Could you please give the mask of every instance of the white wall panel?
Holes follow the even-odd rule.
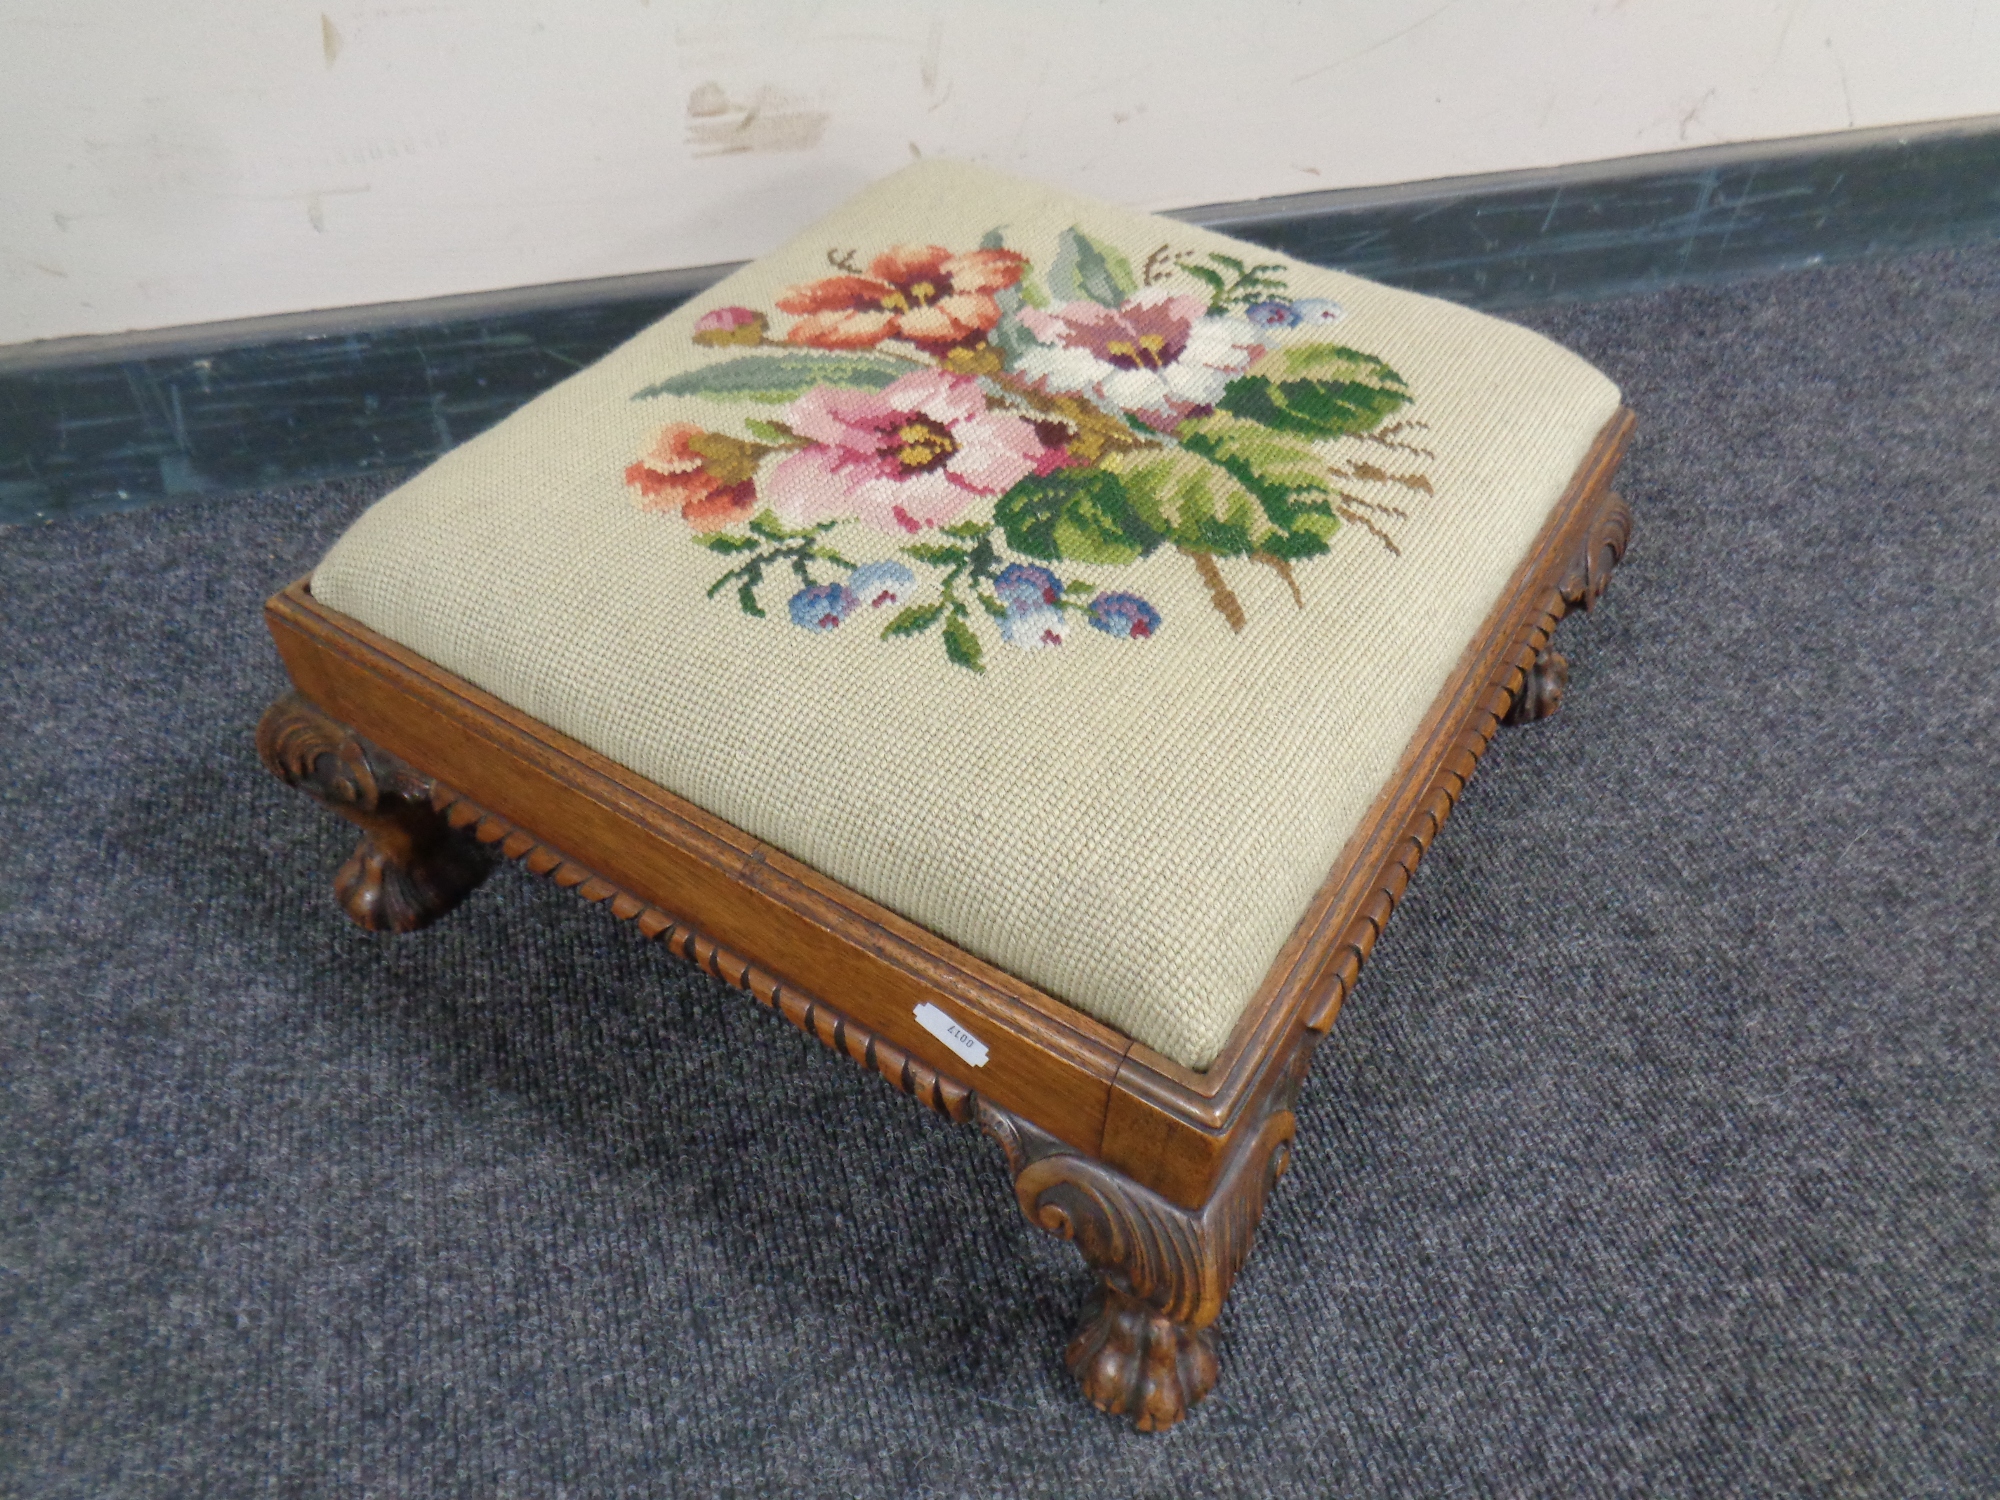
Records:
[[[1605,158],[1686,147],[2000,112],[2000,3],[1984,0],[1753,0],[1708,4],[1639,0],[1380,0],[1314,4],[1020,3],[687,4],[666,0],[442,0],[398,5],[338,0],[205,0],[193,6],[95,0],[0,0],[0,343],[414,298],[745,259],[916,153],[957,155],[1151,209]]]

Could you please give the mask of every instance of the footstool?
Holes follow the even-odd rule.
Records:
[[[362,927],[405,932],[435,921],[507,858],[580,893],[953,1121],[978,1123],[1000,1146],[1027,1218],[1074,1243],[1101,1278],[1065,1358],[1091,1402],[1154,1430],[1175,1423],[1218,1377],[1210,1332],[1293,1146],[1292,1104],[1310,1057],[1497,726],[1553,712],[1568,673],[1549,636],[1567,610],[1593,606],[1626,545],[1631,515],[1608,486],[1632,426],[1612,384],[1536,334],[1463,309],[1295,262],[1209,232],[1076,199],[969,166],[924,162],[878,184],[786,247],[739,272],[379,501],[266,614],[293,685],[257,731],[265,764],[363,830],[334,888]]]

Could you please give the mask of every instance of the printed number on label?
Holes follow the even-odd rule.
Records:
[[[914,1014],[919,1024],[953,1051],[959,1057],[976,1068],[984,1066],[988,1057],[987,1046],[933,1003],[926,1002],[915,1007]]]

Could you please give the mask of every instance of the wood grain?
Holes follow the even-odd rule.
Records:
[[[746,954],[787,986],[821,997],[885,1042],[948,1076],[965,1071],[965,1064],[914,1019],[917,1005],[935,1003],[987,1045],[988,1061],[970,1080],[984,1097],[1025,1114],[1079,1149],[1096,1148],[1110,1080],[1130,1040],[884,909],[315,602],[304,587],[296,584],[269,602],[267,618],[297,688],[371,743],[462,793],[513,828],[532,830],[574,862],[731,952]]]
[[[799,1029],[948,1118],[961,1122],[972,1118],[973,1094],[967,1085],[893,1045],[831,1005],[779,980],[775,975],[726,948],[652,904],[623,889],[440,782],[430,782],[429,801],[452,828],[466,830],[483,846],[593,903],[605,904],[616,918],[634,924],[643,935],[781,1015]]]

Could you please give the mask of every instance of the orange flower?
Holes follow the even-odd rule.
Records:
[[[625,482],[639,490],[639,507],[651,511],[677,510],[697,531],[712,531],[749,516],[756,508],[754,474],[760,458],[772,448],[706,431],[691,424],[672,424],[663,429],[647,456],[625,469]]]
[[[887,338],[901,338],[934,352],[978,340],[998,323],[1000,311],[992,293],[1016,285],[1026,262],[1024,256],[1004,249],[983,249],[956,255],[938,246],[897,246],[874,258],[866,275],[852,274],[826,278],[789,289],[775,305],[802,318],[787,334],[789,342],[827,348],[868,348]]]

